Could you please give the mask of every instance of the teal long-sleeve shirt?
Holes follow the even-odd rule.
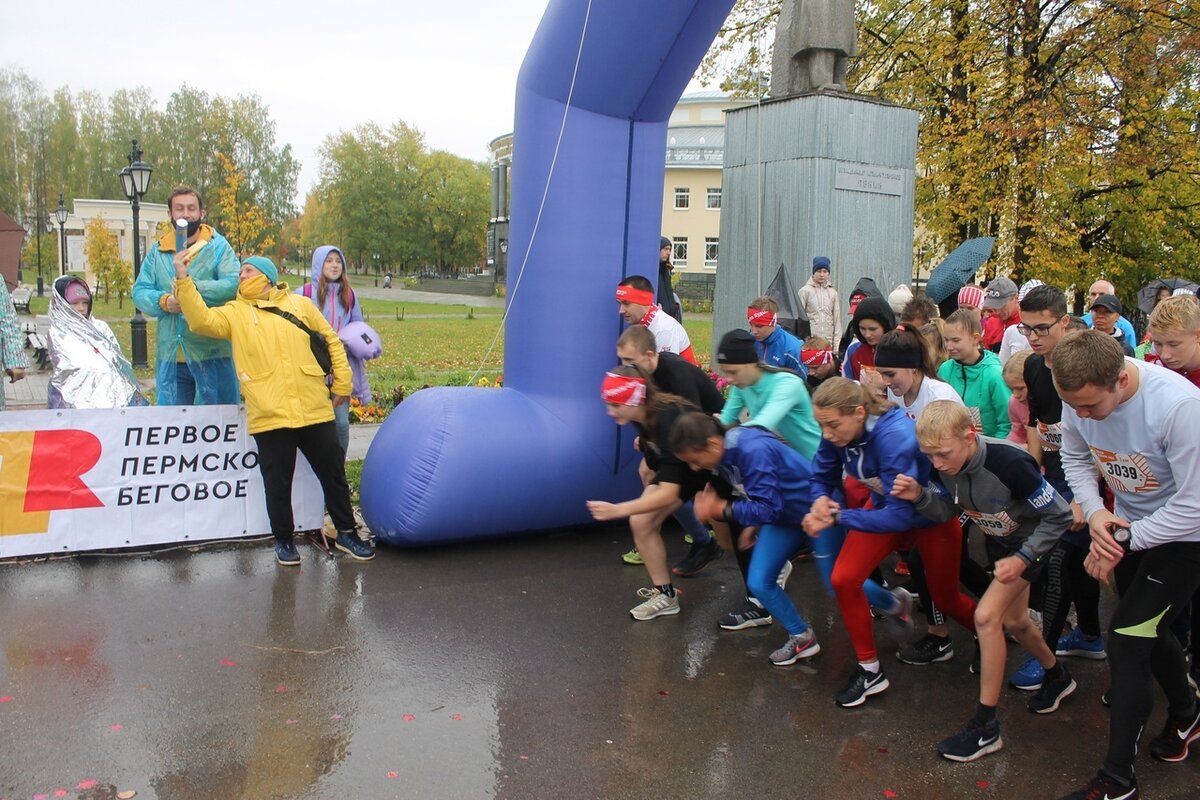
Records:
[[[743,424],[769,429],[778,434],[795,450],[811,461],[821,441],[820,429],[814,417],[811,400],[804,380],[792,372],[764,370],[758,382],[743,388],[733,387],[721,413],[721,422],[728,426],[739,422],[744,408],[750,416]]]

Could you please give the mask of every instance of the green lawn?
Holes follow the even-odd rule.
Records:
[[[384,348],[383,357],[368,363],[368,375],[374,392],[387,398],[395,387],[403,387],[406,394],[425,385],[463,385],[476,371],[501,325],[502,308],[470,306],[470,298],[464,298],[464,305],[433,304],[366,299],[362,301],[371,325],[381,336]],[[131,354],[130,321],[134,307],[127,297],[121,305],[115,297],[107,301],[100,294],[94,302],[94,314],[111,325],[127,357]],[[705,367],[709,367],[712,330],[711,316],[689,315],[685,324],[698,359]],[[479,374],[494,382],[503,371],[503,337],[501,333]],[[156,323],[149,319],[147,326],[147,349],[152,363],[154,355]],[[48,296],[31,300],[31,314],[45,314],[48,308]],[[139,372],[139,377],[153,377],[153,367]]]

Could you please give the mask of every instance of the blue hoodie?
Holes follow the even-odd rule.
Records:
[[[843,471],[867,485],[872,491],[872,508],[842,509],[839,523],[846,528],[868,532],[901,533],[916,528],[931,527],[934,523],[917,512],[912,503],[890,496],[896,476],[902,473],[914,478],[921,486],[928,486],[932,464],[919,450],[914,424],[901,408],[893,407],[880,416],[868,415],[862,439],[846,447],[839,447],[823,439],[814,460],[811,501],[823,496],[836,497],[835,492],[841,488]]]
[[[773,333],[764,340],[754,342],[760,362],[771,366],[794,371],[803,378],[807,379],[807,371],[801,359],[802,342],[790,333],[777,325]]]
[[[737,427],[725,433],[725,452],[716,471],[735,489],[730,511],[733,518],[744,527],[770,524],[800,526],[809,508],[808,498],[812,473],[809,462],[774,434],[761,428]]]
[[[311,283],[299,288],[296,293],[310,298],[319,309],[336,332],[340,333],[342,328],[351,322],[363,320],[362,312],[356,295],[351,291],[352,303],[348,310],[340,299],[340,281],[328,283],[324,304],[319,304],[317,286],[322,274],[324,261],[331,252],[337,252],[342,259],[344,279],[348,268],[348,261],[339,247],[324,245],[316,248],[312,256],[311,273]],[[364,404],[371,402],[372,397],[366,375],[365,363],[347,351],[346,355],[350,363],[353,377],[353,396]]]

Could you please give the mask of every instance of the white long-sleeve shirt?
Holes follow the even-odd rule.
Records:
[[[1175,541],[1200,541],[1200,390],[1182,376],[1160,366],[1127,358],[1125,363],[1139,370],[1138,391],[1103,420],[1082,419],[1064,402],[1062,412],[1062,458],[1065,476],[1086,518],[1104,507],[1095,478],[1097,467],[1115,495],[1115,513],[1131,522],[1131,549],[1140,550]]]

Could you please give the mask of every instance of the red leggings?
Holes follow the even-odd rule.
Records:
[[[852,530],[848,532],[832,574],[832,583],[844,622],[860,662],[874,661],[877,657],[872,630],[872,618],[862,583],[887,555],[897,548],[918,545],[926,566],[926,575],[931,596],[938,608],[973,632],[975,603],[959,590],[959,574],[962,539],[958,521],[953,519],[945,523],[904,533],[875,533]]]

